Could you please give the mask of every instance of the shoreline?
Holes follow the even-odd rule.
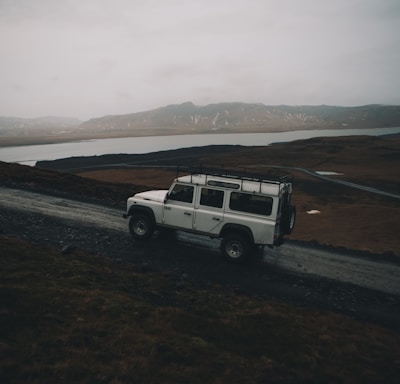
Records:
[[[187,164],[188,161],[194,161],[200,157],[202,158],[222,153],[227,154],[233,154],[236,150],[246,148],[245,146],[235,145],[210,145],[198,147],[189,147],[169,150],[157,151],[140,154],[108,154],[96,156],[81,156],[64,158],[62,159],[38,161],[34,167],[72,173],[92,170],[117,169],[125,169],[131,167],[157,167],[161,165],[164,167],[169,166],[177,166],[176,162],[180,160]],[[262,148],[267,146],[252,147],[255,148]]]
[[[187,136],[200,135],[219,135],[242,134],[272,134],[289,132],[310,131],[348,130],[391,129],[399,128],[396,126],[374,127],[356,126],[346,126],[339,125],[330,127],[299,127],[295,129],[284,128],[267,130],[263,129],[258,130],[254,129],[248,131],[244,130],[228,130],[192,131],[172,130],[167,133],[163,130],[128,133],[124,131],[116,131],[111,134],[107,132],[77,133],[71,133],[65,136],[51,135],[31,136],[27,137],[23,136],[10,136],[0,137],[0,148],[42,145],[47,145],[87,141],[126,138],[163,137],[189,135]]]

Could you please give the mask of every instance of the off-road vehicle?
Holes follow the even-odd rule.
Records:
[[[295,225],[296,209],[291,203],[292,186],[291,177],[271,177],[227,170],[202,170],[179,176],[179,173],[168,190],[155,190],[138,193],[127,199],[127,210],[123,216],[129,219],[129,230],[136,239],[149,239],[157,228],[164,227],[208,236],[212,238],[221,238],[221,252],[228,260],[240,262],[246,259],[254,246],[269,246],[280,245],[283,240],[283,236],[291,233]]]

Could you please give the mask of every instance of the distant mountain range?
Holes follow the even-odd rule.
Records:
[[[74,118],[54,117],[52,116],[36,118],[3,117],[0,116],[0,136],[22,136],[54,134],[59,134],[66,130],[76,129],[82,122],[78,119]]]
[[[400,127],[400,106],[380,105],[368,105],[356,107],[322,106],[267,106],[262,104],[234,103],[221,103],[202,106],[197,106],[190,102],[177,105],[171,105],[148,111],[122,115],[114,115],[94,118],[84,122],[74,119],[51,117],[35,119],[28,119],[0,117],[0,137],[27,135],[70,135],[80,137],[106,137],[205,133],[271,132],[306,129],[360,128],[387,127]]]
[[[146,133],[153,131],[160,133],[166,133],[170,131],[178,131],[182,133],[206,133],[217,132],[222,133],[245,132],[263,132],[308,129],[322,129],[351,127],[360,128],[400,126],[400,106],[369,105],[358,107],[314,106],[268,106],[261,104],[231,103],[222,103],[203,106],[197,106],[190,102],[177,105],[172,105],[145,112],[115,116],[108,116],[92,119],[81,124],[80,129],[99,131],[121,131],[141,133]]]

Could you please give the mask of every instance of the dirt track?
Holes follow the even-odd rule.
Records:
[[[333,250],[326,250],[296,245],[290,243],[271,250],[267,248],[263,251],[262,259],[265,263],[282,269],[301,274],[320,276],[388,293],[400,295],[400,264],[392,262],[379,262],[351,255],[351,253],[338,253]],[[122,219],[120,210],[82,202],[20,190],[0,188],[0,205],[5,207],[28,211],[78,222],[82,224],[119,231],[127,233],[127,222]],[[189,243],[198,244],[211,250],[218,249],[218,241],[206,239],[194,235],[179,233],[180,239]]]
[[[170,235],[165,239],[160,233],[158,238],[147,244],[138,244],[129,235],[126,221],[121,217],[122,211],[118,209],[15,189],[0,188],[0,230],[5,235],[18,235],[36,243],[57,246],[61,249],[68,247],[75,247],[111,257],[118,261],[125,260],[141,264],[146,268],[158,270],[169,270],[202,279],[236,287],[239,292],[252,292],[258,295],[269,296],[296,302],[297,304],[319,306],[395,327],[400,323],[400,266],[396,260],[377,261],[373,260],[373,255],[367,258],[342,250],[311,247],[291,242],[272,250],[266,248],[261,256],[250,265],[243,266],[231,265],[223,261],[219,256],[218,241],[178,232],[172,240]]]

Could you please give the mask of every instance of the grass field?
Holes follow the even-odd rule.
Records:
[[[400,334],[377,326],[366,324],[337,314],[310,308],[302,308],[275,301],[242,295],[216,285],[210,286],[189,279],[177,288],[177,277],[172,273],[143,273],[134,264],[118,264],[107,258],[81,253],[65,256],[50,248],[39,248],[20,240],[0,238],[1,288],[1,309],[0,377],[2,383],[211,383],[397,383],[400,376]]]

